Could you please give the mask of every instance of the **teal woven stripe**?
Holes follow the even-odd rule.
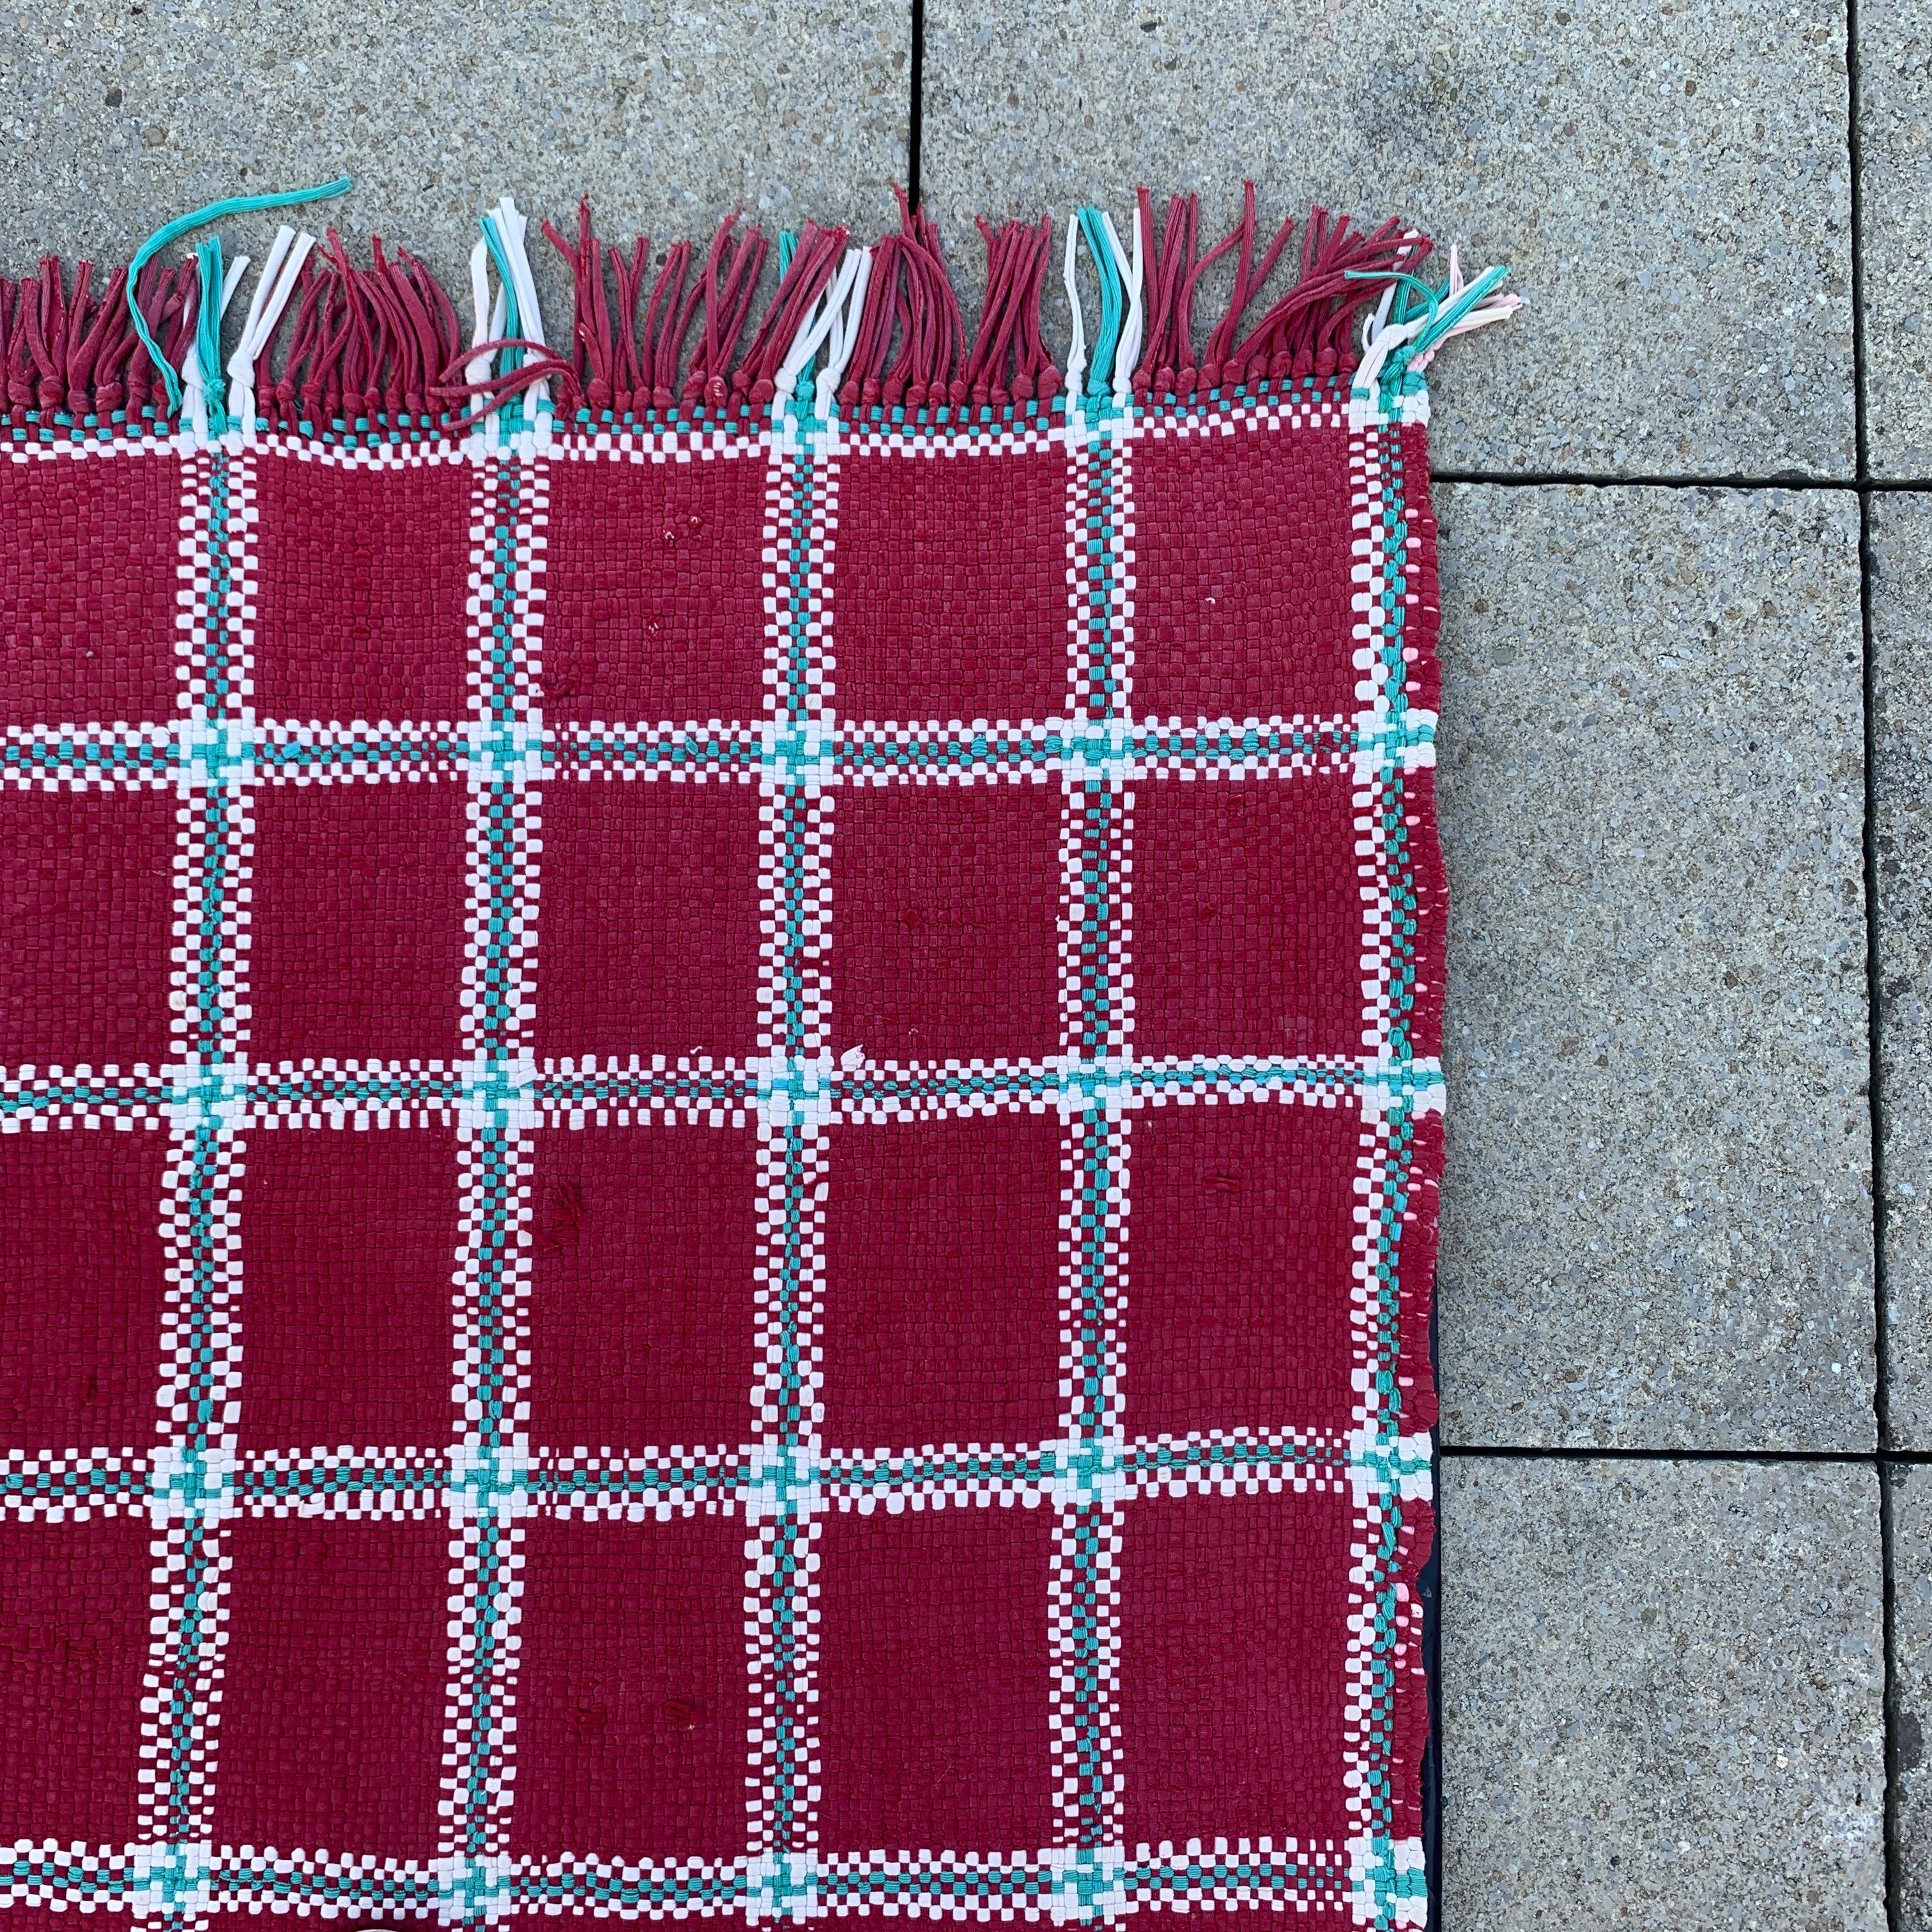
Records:
[[[729,1502],[763,1490],[770,1479],[746,1450],[730,1447],[659,1456],[583,1460],[548,1450],[532,1451],[529,1466],[458,1474],[440,1450],[404,1454],[318,1451],[244,1457],[227,1487],[208,1490],[250,1512],[338,1504],[352,1514],[442,1510],[453,1489],[468,1496],[510,1494],[537,1508],[616,1508],[682,1499]],[[1118,1473],[1132,1487],[1180,1480],[1328,1479],[1362,1466],[1368,1451],[1353,1453],[1339,1439],[1223,1435],[1176,1441],[1125,1438],[1118,1457],[1047,1444],[1006,1450],[913,1449],[886,1454],[832,1448],[814,1456],[801,1445],[790,1466],[799,1486],[818,1485],[833,1500],[861,1501],[922,1492],[1041,1495],[1059,1481]],[[157,1491],[142,1461],[131,1454],[124,1460],[44,1457],[0,1461],[0,1512],[14,1514],[82,1506],[128,1507],[178,1491],[178,1484]],[[1417,1466],[1391,1447],[1375,1467],[1380,1487],[1391,1487]]]
[[[245,1082],[212,1077],[196,1088],[208,1106],[237,1101],[252,1118],[319,1124],[360,1114],[397,1122],[448,1119],[468,1100],[502,1106],[526,1101],[543,1117],[656,1114],[746,1118],[774,1088],[769,1072],[728,1064],[716,1067],[541,1068],[529,1079],[506,1064],[497,1075],[473,1081],[459,1071],[396,1067],[253,1069]],[[1214,1098],[1292,1091],[1309,1096],[1353,1094],[1367,1078],[1359,1064],[1299,1060],[1246,1060],[1211,1056],[1197,1060],[1092,1066],[1090,1072],[1037,1062],[967,1066],[874,1065],[835,1070],[823,1086],[830,1118],[857,1121],[911,1112],[1030,1109],[1074,1096],[1090,1105],[1127,1106],[1185,1094]],[[0,1118],[70,1118],[158,1121],[182,1094],[181,1084],[149,1075],[0,1080]],[[1410,1059],[1377,1073],[1375,1083],[1394,1097],[1419,1100],[1442,1088],[1440,1064]]]
[[[772,1845],[784,1852],[806,1852],[811,1810],[808,1736],[812,1699],[808,1665],[813,1642],[809,1626],[806,1564],[809,1554],[808,1529],[794,1497],[782,1498],[782,1514],[769,1531],[770,1598],[765,1612],[769,1622],[770,1670],[767,1684],[769,1754],[765,1791]]]
[[[253,747],[254,761],[264,778],[291,779],[368,775],[460,776],[471,755],[468,740],[455,731],[427,728],[417,734],[364,729],[296,736],[296,728],[278,727],[256,731]]]
[[[442,1072],[378,1066],[352,1070],[253,1068],[243,1092],[250,1113],[320,1118],[354,1112],[446,1112],[457,1106],[470,1090],[463,1076],[454,1070]]]
[[[441,1510],[449,1474],[442,1462],[388,1460],[360,1465],[319,1459],[244,1467],[237,1473],[235,1486],[237,1500],[243,1505],[314,1503],[329,1498],[396,1500]]]
[[[829,1454],[818,1472],[826,1488],[882,1494],[915,1490],[1038,1489],[1049,1483],[1064,1466],[1064,1459],[1052,1450],[1016,1451],[963,1450],[909,1453],[899,1457]]]
[[[440,1896],[437,1881],[431,1873],[397,1868],[393,1862],[364,1870],[344,1864],[318,1868],[292,1860],[253,1858],[244,1854],[224,1858],[216,1863],[211,1873],[212,1894],[216,1904],[230,1903],[258,1912],[265,1906],[332,1906],[346,1910],[422,1912],[435,1908]]]
[[[1129,1864],[1122,1876],[1127,1897],[1150,1902],[1178,1900],[1185,1898],[1249,1899],[1301,1909],[1331,1909],[1352,1898],[1349,1868],[1346,1855],[1334,1852],[1328,1859],[1284,1853],[1218,1852]]]
[[[1359,1720],[1360,1791],[1368,1806],[1374,1859],[1352,1904],[1354,1911],[1378,1928],[1391,1927],[1426,1894],[1426,1874],[1396,1868],[1394,1858],[1396,1654],[1407,1606],[1400,1598],[1406,1511],[1397,1474],[1404,1423],[1397,1371],[1400,1340],[1400,1245],[1417,1106],[1427,1090],[1418,1077],[1409,1017],[1414,1005],[1418,892],[1408,826],[1410,784],[1404,761],[1392,746],[1382,752],[1376,802],[1390,923],[1390,956],[1382,989],[1390,1009],[1384,1055],[1390,1066],[1386,1170],[1372,1232],[1376,1255],[1368,1344],[1378,1402],[1376,1439],[1358,1451],[1357,1466],[1377,1484],[1381,1508],[1366,1551],[1370,1612],[1366,1672],[1367,1709]],[[1393,742],[1402,740],[1409,705],[1404,646],[1407,616],[1406,477],[1399,435],[1374,431],[1382,455],[1378,539],[1385,586],[1379,602],[1378,644]]]
[[[520,1872],[513,1880],[510,1895],[520,1905],[643,1910],[681,1916],[684,1908],[714,1910],[742,1904],[752,1894],[748,1874],[734,1866],[669,1864],[633,1867],[597,1863]]]
[[[917,1904],[951,1916],[956,1910],[966,1917],[976,1916],[980,1908],[1038,1906],[1051,1898],[1054,1889],[1054,1874],[1048,1866],[1016,1861],[1011,1864],[970,1863],[958,1858],[944,1858],[901,1868],[884,1860],[872,1862],[836,1860],[826,1863],[818,1876],[818,1893],[828,1905],[892,1908]]]
[[[614,1506],[632,1502],[656,1502],[680,1497],[727,1500],[741,1496],[753,1486],[755,1474],[750,1461],[741,1454],[728,1451],[715,1458],[698,1456],[689,1460],[626,1462],[622,1468],[608,1464],[580,1466],[562,1464],[533,1468],[526,1482],[531,1498],[555,1504],[601,1504]]]
[[[1120,692],[1113,632],[1114,597],[1121,540],[1115,530],[1116,493],[1123,460],[1112,437],[1102,436],[1086,445],[1084,466],[1085,516],[1078,544],[1084,563],[1076,576],[1086,655],[1076,672],[1076,716],[1096,721],[1113,716]],[[1103,381],[1096,394],[1107,390]]]
[[[172,1846],[186,1846],[200,1838],[200,1792],[196,1788],[202,1749],[202,1714],[213,1683],[213,1670],[204,1651],[220,1577],[221,1539],[217,1526],[191,1514],[181,1526],[178,1585],[181,1606],[172,1622],[168,1646],[169,1669],[164,1673],[158,1705],[164,1772],[165,1840]]]
[[[739,728],[625,730],[590,726],[562,727],[553,732],[542,752],[545,766],[567,775],[596,772],[755,779],[764,771],[769,759],[763,733],[749,725]]]
[[[1414,716],[1406,704],[1372,742],[1348,718],[1306,724],[1112,724],[1093,731],[1040,724],[1001,729],[914,725],[886,730],[846,724],[821,738],[798,733],[772,740],[758,726],[555,727],[532,752],[546,774],[679,776],[749,782],[768,776],[897,780],[1070,771],[1103,776],[1144,770],[1150,778],[1340,768],[1362,751],[1408,750],[1434,742],[1433,718]],[[406,732],[335,728],[322,731],[274,722],[229,731],[224,743],[199,748],[196,770],[226,760],[241,774],[281,782],[320,778],[462,777],[475,756],[465,735],[432,727]],[[173,728],[155,724],[120,739],[101,729],[0,736],[0,782],[125,786],[174,782],[184,766]],[[522,746],[510,738],[485,745],[485,755],[522,756]]]
[[[812,594],[808,577],[813,567],[810,536],[814,494],[814,458],[802,450],[791,459],[781,491],[782,504],[777,542],[778,556],[777,592],[784,647],[778,666],[779,682],[774,702],[774,716],[782,723],[815,720],[818,706],[812,680],[812,656],[808,626],[812,620]]]
[[[172,728],[156,724],[123,733],[115,727],[59,728],[10,731],[0,736],[0,783],[124,785],[172,782],[182,768],[178,742]]]
[[[158,1118],[176,1097],[175,1083],[151,1074],[94,1078],[83,1076],[41,1080],[0,1080],[0,1119],[35,1116],[72,1115],[109,1120],[124,1116]]]
[[[500,1911],[503,1777],[514,1679],[513,1518],[527,1496],[526,1455],[518,1436],[518,1298],[523,1267],[525,1160],[518,1118],[526,1082],[521,1054],[524,986],[521,922],[529,846],[524,783],[533,766],[520,575],[527,560],[519,528],[538,521],[544,505],[544,478],[517,461],[492,458],[476,470],[473,502],[483,550],[478,605],[477,722],[468,751],[470,935],[464,978],[464,1042],[476,1070],[463,1084],[460,1190],[464,1240],[458,1333],[465,1432],[447,1479],[461,1600],[454,1617],[446,1771],[446,1844],[457,1856],[444,1875],[439,1910],[445,1922],[480,1927]]]
[[[506,1448],[509,1419],[506,1412],[504,1392],[511,1342],[504,1303],[506,1279],[515,1258],[517,1180],[513,1144],[507,1132],[494,1126],[478,1131],[472,1144],[471,1162],[478,1199],[474,1211],[477,1228],[471,1258],[476,1272],[478,1310],[472,1336],[479,1359],[471,1394],[481,1412],[478,1432],[486,1452]]]
[[[1202,1440],[1129,1444],[1123,1455],[1125,1474],[1140,1481],[1157,1481],[1170,1478],[1277,1477],[1304,1473],[1344,1474],[1354,1465],[1351,1453],[1345,1442],[1320,1441],[1306,1444],[1292,1441],[1222,1436]]]
[[[63,1904],[112,1906],[128,1904],[136,1886],[131,1861],[124,1856],[96,1858],[83,1856],[80,1848],[60,1850],[49,1846],[0,1850],[0,1900],[10,1892],[21,1898],[40,1898]]]
[[[547,1114],[634,1111],[707,1114],[722,1109],[736,1114],[756,1107],[761,1084],[757,1071],[728,1066],[684,1068],[540,1072],[529,1091],[532,1104]]]
[[[41,1460],[0,1460],[0,1513],[20,1514],[25,1509],[81,1508],[92,1505],[119,1507],[146,1502],[152,1492],[147,1469],[137,1465],[112,1463],[68,1465]]]

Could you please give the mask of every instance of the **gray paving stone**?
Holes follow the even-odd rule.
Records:
[[[121,262],[161,222],[214,199],[355,176],[356,193],[317,212],[360,241],[372,230],[415,250],[464,292],[478,214],[508,191],[526,214],[564,218],[587,191],[602,230],[615,237],[704,236],[734,206],[765,218],[769,230],[808,214],[879,227],[897,219],[888,184],[907,172],[910,16],[903,0],[864,0],[829,11],[794,0],[672,5],[662,0],[548,0],[536,8],[479,8],[453,0],[336,0],[322,9],[289,0],[152,0],[108,8],[29,0],[0,13],[0,268],[16,274],[44,250]],[[230,235],[273,236],[272,217],[226,224]],[[547,244],[532,256],[555,286]]]
[[[1928,856],[1928,821],[1932,821],[1932,614],[1925,606],[1924,554],[1932,535],[1932,501],[1916,495],[1884,496],[1871,500],[1876,841],[1879,883],[1880,1025],[1890,1425],[1894,1443],[1903,1448],[1932,1448],[1932,856]]]
[[[1451,1460],[1444,1468],[1444,1697],[1445,1923],[1486,1932],[1619,1926],[1637,1932],[1881,1932],[1884,1927],[1882,1592],[1876,1480],[1869,1466]]]
[[[924,188],[962,262],[978,250],[970,218],[1099,197],[1125,218],[1132,188],[1198,189],[1214,221],[1238,212],[1240,180],[1253,176],[1277,218],[1319,200],[1366,217],[1401,212],[1480,262],[1504,260],[1532,305],[1505,328],[1457,346],[1442,371],[1436,458],[1444,466],[1648,473],[1849,475],[1854,460],[1846,104],[1843,20],[1754,0],[1693,0],[1638,8],[1619,0],[1564,0],[1557,6],[1478,0],[1447,10],[1422,0],[1327,0],[1326,5],[1094,8],[1073,0],[927,0],[922,152]]]
[[[1901,1932],[1932,1932],[1932,1767],[1926,1759],[1927,1734],[1932,1730],[1932,1468],[1904,1465],[1892,1472],[1895,1702]]]
[[[1861,0],[1857,9],[1862,159],[1862,232],[1869,459],[1874,476],[1923,478],[1932,473],[1932,237],[1928,235],[1924,211],[1932,200],[1932,16],[1921,0]]]
[[[1873,1444],[1874,1324],[1862,847],[1862,741],[1857,506],[1849,494],[1461,486],[1441,492],[1445,679],[1438,781],[1451,894],[1447,1061],[1450,1160],[1442,1214],[1441,1343],[1447,1440],[1479,1444],[1856,1449]]]

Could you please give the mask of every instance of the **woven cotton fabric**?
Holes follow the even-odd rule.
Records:
[[[1420,1919],[1426,1701],[1418,1576],[1430,1553],[1430,1355],[1444,904],[1432,791],[1437,608],[1423,428],[1350,410],[1346,377],[1104,412],[1029,410],[988,424],[573,429],[524,443],[266,434],[223,442],[16,436],[0,458],[0,1894],[24,1912],[91,1905],[193,1926],[296,1909],[380,1923],[903,1912],[1090,1922],[1205,1904],[1281,1908],[1378,1926]]]

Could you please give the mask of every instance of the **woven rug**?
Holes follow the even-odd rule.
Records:
[[[1504,312],[1493,277],[1424,282],[1421,236],[1314,217],[1268,236],[1245,219],[1204,250],[1191,199],[1133,215],[986,227],[988,296],[969,330],[926,215],[865,249],[836,228],[766,238],[731,223],[704,250],[560,232],[575,312],[547,333],[518,212],[489,214],[467,320],[413,256],[283,232],[246,305],[218,244],[0,285],[0,1904],[117,1911],[185,1928],[292,1910],[369,1923],[901,1912],[1088,1922],[1164,1908],[1268,1906],[1380,1927],[1425,1921],[1433,1382],[1428,1335],[1439,1169],[1444,897],[1431,786],[1438,618],[1421,368],[1443,338]],[[1059,359],[1043,344],[1042,289],[1064,273],[1075,323]]]

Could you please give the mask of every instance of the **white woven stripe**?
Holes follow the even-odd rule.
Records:
[[[1357,669],[1366,674],[1356,688],[1369,717],[1379,721],[1387,715],[1386,671],[1377,659],[1384,626],[1376,604],[1388,575],[1379,516],[1382,433],[1370,427],[1351,438],[1349,467],[1356,509],[1355,607],[1358,614]],[[1364,1052],[1385,1052],[1391,1018],[1385,986],[1390,957],[1386,848],[1381,822],[1383,787],[1378,772],[1353,796],[1363,912],[1362,973]],[[1344,1670],[1345,1731],[1358,1741],[1370,1735],[1374,1673],[1373,1614],[1376,1576],[1365,1563],[1351,1569],[1355,1592]],[[1367,1305],[1375,1282],[1367,1230],[1384,1202],[1377,1185],[1378,1130],[1386,1153],[1386,1127],[1371,1115],[1364,1118],[1358,1166],[1369,1172],[1369,1189],[1360,1224],[1364,1230],[1354,1291],[1364,1324],[1356,1332],[1358,1346],[1368,1341]],[[1345,1781],[1356,1838],[1365,1840],[1370,1827],[1366,1750],[1354,1754]],[[1366,1492],[1358,1498],[1354,1528],[1358,1550],[1375,1550],[1382,1521],[1381,1498]],[[1359,1380],[1354,1418],[1358,1430],[1370,1427],[1376,1397],[1370,1376]]]
[[[1052,1901],[1066,1874],[1063,1855],[871,1852],[832,1854],[820,1861],[826,1912],[868,1911],[1003,1922],[1054,1918]],[[1124,1868],[1122,1892],[1126,1910],[1257,1907],[1340,1913],[1351,1906],[1353,1875],[1346,1853],[1284,1839],[1190,1840]],[[591,1855],[545,1861],[526,1856],[500,1861],[498,1876],[505,1891],[527,1914],[542,1910],[634,1922],[742,1914],[757,1892],[755,1860],[626,1859]],[[208,1864],[206,1892],[212,1907],[391,1922],[432,1919],[445,1876],[439,1864],[320,1849],[290,1855],[223,1850]],[[72,1906],[78,1896],[112,1913],[134,1908],[153,1848],[136,1845],[86,1850],[50,1844],[16,1846],[11,1869],[0,1876],[0,1908],[16,1903]]]
[[[1420,1900],[1390,1896],[1391,1877],[1374,1850],[1371,1742],[1381,1654],[1375,1627],[1388,1584],[1377,1557],[1364,1552],[1352,1566],[1349,1634],[1343,1668],[1346,1752],[1342,1778],[1354,1829],[1350,1845],[1358,1910],[1394,1911],[1400,1922],[1409,1922]],[[1386,743],[1390,737],[1390,670],[1382,661],[1382,644],[1394,629],[1382,605],[1401,562],[1388,556],[1382,510],[1385,472],[1400,433],[1371,424],[1351,432],[1349,459],[1354,549],[1353,597],[1359,739]],[[1394,962],[1391,861],[1383,818],[1392,794],[1388,767],[1364,759],[1357,764],[1353,799],[1363,924],[1361,956],[1364,1053],[1387,1064],[1396,1014],[1388,991]],[[1371,1302],[1378,1292],[1375,1234],[1384,1210],[1394,1205],[1388,1186],[1390,1124],[1384,1112],[1364,1106],[1358,1162],[1363,1174],[1352,1312],[1358,1368],[1354,1419],[1358,1442],[1378,1444],[1388,1438],[1372,1352]],[[1358,1552],[1378,1552],[1384,1526],[1405,1497],[1428,1497],[1431,1490],[1424,1444],[1421,1468],[1410,1471],[1396,1499],[1359,1466],[1354,1486],[1354,1547]],[[1395,1868],[1420,1870],[1423,1848],[1414,1840],[1396,1844]]]
[[[634,1521],[747,1508],[755,1521],[771,1472],[769,1442],[689,1448],[675,1444],[604,1456],[536,1444],[519,1453],[520,1516]],[[446,1447],[321,1444],[242,1453],[233,1459],[232,1510],[236,1516],[378,1516],[429,1520],[470,1506],[458,1475],[466,1466]],[[1065,1437],[992,1450],[976,1443],[905,1445],[896,1450],[821,1444],[812,1454],[824,1508],[867,1513],[877,1508],[979,1507],[1008,1498],[1028,1506],[1052,1501],[1065,1487],[1069,1446]],[[1117,1498],[1210,1491],[1226,1494],[1356,1490],[1370,1479],[1352,1432],[1232,1430],[1121,1439]],[[97,1452],[0,1452],[0,1516],[66,1521],[148,1510],[154,1486],[152,1454],[126,1448]],[[1426,1439],[1415,1450],[1426,1463]]]
[[[967,784],[1025,776],[1078,775],[1214,782],[1344,771],[1362,754],[1352,748],[1353,716],[1282,720],[1141,718],[1099,737],[1072,729],[1066,718],[1004,721],[984,732],[950,719],[827,722],[816,735],[816,759],[826,784]],[[231,722],[224,736],[260,784],[322,784],[465,777],[473,759],[468,729],[460,721],[262,720]],[[742,783],[760,777],[774,759],[769,721],[710,723],[669,720],[530,726],[533,758],[555,775],[698,783]],[[167,786],[176,782],[176,727],[170,724],[88,724],[0,727],[0,786],[52,790]],[[1410,723],[1421,742],[1405,747],[1406,763],[1432,763],[1433,714],[1417,713]]]
[[[789,431],[768,450],[764,584],[767,625],[766,740],[784,758],[763,784],[759,814],[759,888],[761,927],[758,1084],[758,1256],[754,1274],[754,1487],[747,1498],[747,1658],[751,1700],[749,1776],[755,1789],[750,1839],[755,1896],[764,1910],[789,1916],[805,1908],[811,1860],[795,1848],[814,1839],[818,1784],[814,1683],[818,1640],[814,1548],[820,1538],[819,1349],[830,1042],[832,802],[813,754],[834,722],[828,665],[840,476],[836,458],[813,447],[806,482],[800,484],[799,442]],[[792,554],[800,488],[807,491],[802,558]]]
[[[533,1015],[541,796],[527,788],[534,777],[548,496],[547,466],[479,457],[474,464],[470,616],[472,704],[467,767],[469,894],[460,1018],[470,1075],[458,1113],[460,1229],[453,1370],[464,1433],[449,1449],[451,1670],[445,1736],[442,1913],[450,1923],[490,1922],[511,1910],[504,1868],[514,1777],[514,1709],[519,1650],[528,1410],[524,1385],[531,1161],[528,1108],[518,1096],[535,1070],[523,1048]],[[499,574],[508,574],[511,608],[501,620],[494,609]],[[499,621],[508,622],[509,664],[500,668]]]
[[[225,1097],[226,1060],[244,1049],[248,994],[244,907],[253,824],[242,781],[210,771],[203,758],[246,700],[248,621],[252,598],[254,488],[250,466],[204,454],[184,464],[177,630],[182,669],[171,998],[176,1065],[167,1112],[172,1131],[159,1215],[166,1278],[157,1398],[158,1442],[150,1460],[153,1629],[142,1716],[141,1778],[148,1842],[143,1894],[151,1910],[173,1922],[193,1916],[204,1899],[214,1786],[220,1681],[226,1632],[227,1541],[240,1390],[240,1186],[244,1144]],[[226,585],[218,583],[210,555],[226,550],[230,568]]]
[[[1118,1706],[1118,1565],[1124,1525],[1122,1391],[1126,1330],[1130,1133],[1125,1111],[1105,1098],[1099,1118],[1081,1111],[1098,1098],[1075,1089],[1062,1094],[1063,1168],[1066,1176],[1060,1291],[1064,1430],[1072,1472],[1051,1483],[1057,1522],[1048,1589],[1052,1675],[1049,1692],[1057,1846],[1078,1851],[1085,1901],[1061,1908],[1083,1919],[1118,1905],[1114,1879],[1124,1859]],[[1132,1048],[1132,923],[1130,887],[1133,803],[1124,760],[1097,772],[1076,765],[1062,778],[1060,982],[1061,1048],[1070,1073],[1124,1065]],[[1116,731],[1131,724],[1131,445],[1101,433],[1070,434],[1067,442],[1068,716],[1078,731],[1100,718]],[[1096,1166],[1106,1180],[1099,1256],[1089,1251],[1090,1190]],[[1105,550],[1107,602],[1096,612],[1089,544],[1096,523]],[[1105,1026],[1096,1036],[1088,982],[1096,970],[1106,976]],[[1105,958],[1090,964],[1083,954],[1099,920]],[[1086,1390],[1096,1374],[1101,1385],[1096,1432]],[[1096,909],[1089,874],[1098,872],[1102,902]]]
[[[822,1123],[877,1124],[1070,1105],[1097,1090],[1123,1111],[1174,1105],[1303,1104],[1332,1106],[1366,1093],[1378,1107],[1390,1096],[1391,1072],[1378,1052],[1354,1058],[1161,1058],[1108,1064],[1093,1076],[1076,1072],[1065,1060],[902,1063],[856,1058],[829,1070],[814,1100]],[[519,1064],[516,1099],[528,1124],[549,1127],[662,1125],[670,1120],[746,1126],[768,1102],[771,1061],[689,1056],[669,1063],[589,1055],[550,1058]],[[472,1102],[475,1070],[459,1062],[344,1061],[237,1064],[225,1084],[228,1117],[238,1130],[396,1130],[455,1125]],[[174,1116],[180,1070],[144,1074],[78,1070],[70,1075],[26,1067],[0,1070],[0,1133],[103,1128],[157,1129]],[[1438,1058],[1413,1060],[1402,1082],[1420,1110],[1438,1106],[1442,1069]]]

